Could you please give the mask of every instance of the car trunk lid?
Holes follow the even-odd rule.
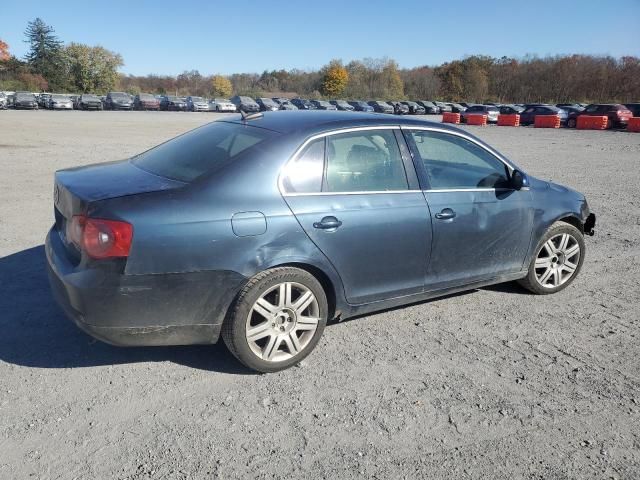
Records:
[[[129,160],[63,170],[55,172],[54,201],[55,227],[72,258],[79,260],[80,253],[77,248],[69,238],[69,229],[74,215],[86,215],[91,203],[113,198],[173,189],[183,187],[185,183],[158,176],[141,169],[132,164]]]

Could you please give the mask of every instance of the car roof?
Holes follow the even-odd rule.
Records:
[[[392,115],[358,112],[310,110],[312,111],[292,111],[264,112],[261,116],[246,121],[247,124],[268,129],[285,134],[294,133],[304,133],[310,135],[330,130],[372,126],[429,126],[447,130],[456,131],[456,129],[441,123],[427,121],[410,117],[406,118]],[[227,117],[222,121],[229,121],[237,123],[243,123],[240,116]]]

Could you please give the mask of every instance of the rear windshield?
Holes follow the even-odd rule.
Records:
[[[191,182],[203,175],[220,169],[244,151],[275,135],[272,131],[241,124],[221,122],[213,122],[160,145],[133,158],[132,162],[140,168],[157,175],[184,182]]]

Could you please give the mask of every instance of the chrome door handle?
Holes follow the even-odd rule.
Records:
[[[313,224],[314,228],[327,230],[336,229],[342,225],[342,222],[335,217],[331,216],[323,217],[320,222],[316,222]]]
[[[449,208],[445,208],[439,213],[435,214],[435,218],[443,220],[455,218],[456,214],[457,213],[453,210]]]

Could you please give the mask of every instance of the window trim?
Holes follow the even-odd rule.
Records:
[[[278,175],[278,189],[283,197],[310,196],[362,195],[381,194],[421,193],[422,189],[411,189],[410,173],[406,171],[408,166],[404,159],[403,150],[398,140],[397,136],[394,136],[396,140],[401,158],[407,181],[407,190],[362,191],[328,192],[317,192],[303,193],[287,192],[284,183],[284,178],[283,173],[286,169],[289,163],[296,161],[308,144],[323,137],[325,141],[325,160],[323,168],[323,183],[324,181],[324,173],[326,169],[327,153],[326,143],[329,136],[361,131],[382,130],[401,131],[401,126],[397,125],[371,125],[373,126],[350,127],[328,131],[313,135],[309,137],[298,147],[290,158],[282,166]],[[413,165],[414,170],[416,165]]]
[[[477,187],[442,189],[435,189],[431,188],[424,163],[410,135],[412,131],[430,131],[452,135],[463,138],[473,143],[494,157],[506,166],[511,177],[514,170],[522,171],[526,176],[526,173],[514,164],[504,158],[496,151],[484,145],[474,138],[461,131],[455,131],[443,128],[428,126],[402,126],[401,129],[405,136],[412,156],[414,160],[414,166],[418,174],[422,192],[445,192],[496,191],[509,191],[514,189],[503,187]],[[524,187],[520,190],[528,190],[530,187]]]

